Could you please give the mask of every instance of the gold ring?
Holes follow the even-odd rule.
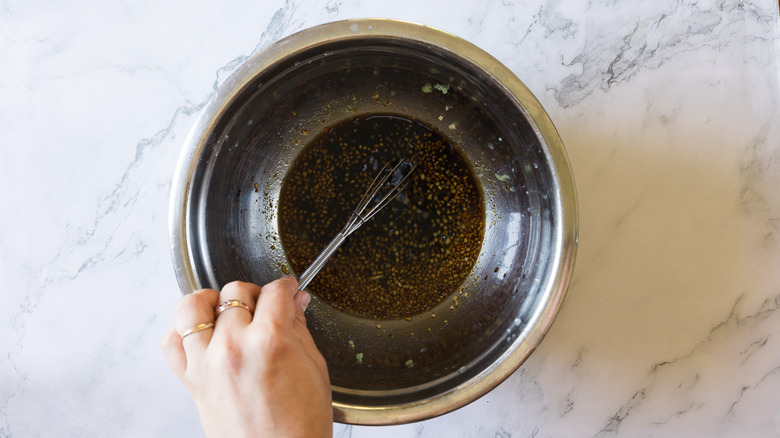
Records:
[[[215,327],[215,323],[214,322],[210,322],[208,323],[203,323],[185,331],[185,332],[181,334],[181,339],[184,339],[185,337],[197,332],[211,328]]]
[[[245,309],[251,314],[253,313],[248,305],[238,300],[228,300],[223,302],[217,307],[216,312],[217,317],[223,312],[228,309],[235,307],[239,307]]]

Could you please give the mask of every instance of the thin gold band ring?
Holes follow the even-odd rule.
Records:
[[[223,312],[231,308],[238,307],[242,308],[246,310],[251,314],[253,313],[250,307],[246,304],[241,301],[237,300],[228,300],[223,302],[217,307],[216,312],[217,317]]]
[[[207,323],[203,323],[185,331],[185,332],[181,334],[181,339],[183,339],[188,336],[192,334],[196,333],[200,331],[215,327],[216,324],[214,322],[211,322]]]

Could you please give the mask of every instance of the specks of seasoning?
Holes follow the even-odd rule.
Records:
[[[354,341],[350,340],[348,342],[348,346],[350,349],[354,349],[355,347]]]
[[[457,125],[454,123],[450,123],[452,124],[448,125],[448,128],[452,130],[456,130],[457,129]]]
[[[502,175],[496,174],[494,174],[497,180],[502,181],[500,182],[505,182],[510,180],[510,176],[506,174],[500,174]]]
[[[382,327],[380,323],[376,323],[376,327],[377,329],[381,329],[381,327]]]
[[[357,364],[362,365],[363,363],[364,354],[361,352],[362,353],[358,353],[354,356],[356,357]]]
[[[414,158],[418,164],[404,191],[383,210],[351,236],[310,284],[309,290],[339,310],[376,318],[403,318],[429,310],[456,291],[473,268],[484,237],[484,202],[481,189],[465,157],[440,134],[416,122],[392,116],[380,114],[356,117],[328,128],[328,133],[315,136],[299,154],[282,182],[278,208],[281,243],[294,271],[302,272],[342,227],[365,190],[382,166],[401,157]]]
[[[412,359],[410,359],[405,362],[405,366],[408,368],[412,368],[414,365],[414,363]]]
[[[429,83],[425,83],[421,88],[422,92],[425,93],[431,93],[433,90],[433,88],[431,84]]]

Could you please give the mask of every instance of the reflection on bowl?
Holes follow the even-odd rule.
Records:
[[[308,327],[329,365],[336,420],[356,424],[393,424],[429,418],[463,406],[489,391],[514,371],[537,346],[555,318],[570,278],[576,249],[577,209],[573,178],[560,138],[538,101],[508,69],[476,47],[453,36],[424,26],[389,20],[349,20],[308,29],[280,41],[249,59],[224,83],[200,115],[184,145],[174,180],[171,202],[170,227],[174,266],[183,293],[202,288],[218,289],[230,281],[241,280],[264,284],[292,271],[279,239],[278,206],[280,187],[299,153],[323,129],[369,114],[388,114],[421,122],[454,144],[471,164],[481,187],[485,206],[484,238],[475,265],[461,286],[429,311],[401,317],[379,319],[343,312],[314,295],[307,314]]]

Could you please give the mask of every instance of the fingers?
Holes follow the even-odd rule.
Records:
[[[321,373],[328,379],[327,365],[322,355],[318,349],[309,331],[306,326],[306,321],[304,313],[312,297],[306,291],[298,291],[294,297],[295,309],[296,316],[295,319],[295,330],[299,337],[305,352],[317,365]]]
[[[181,342],[187,358],[202,354],[205,350],[213,334],[213,328],[202,329],[187,335],[187,331],[195,329],[203,324],[213,323],[215,319],[215,311],[220,293],[214,290],[204,289],[184,296],[177,302],[174,312],[174,325],[176,333],[181,337]]]
[[[294,330],[299,338],[304,350],[309,357],[316,361],[321,361],[322,369],[327,369],[324,365],[324,360],[315,343],[309,331],[306,327],[305,324],[300,322],[296,319]]]
[[[278,280],[263,287],[257,306],[255,321],[258,325],[271,322],[286,330],[292,329],[308,356],[317,363],[318,367],[323,374],[327,377],[327,369],[324,359],[315,344],[306,326],[305,310],[310,302],[311,296],[306,292],[297,290],[298,283],[293,277],[283,277]]]
[[[234,281],[224,286],[221,291],[219,297],[222,310],[220,314],[216,316],[218,323],[215,330],[215,336],[224,336],[246,326],[252,321],[257,299],[261,292],[261,288],[255,284],[242,282],[238,281]],[[246,309],[242,304],[246,305]]]
[[[161,348],[164,356],[171,369],[177,376],[181,377],[186,368],[186,357],[181,338],[177,332],[174,326],[171,326],[162,339],[161,344]]]
[[[294,297],[295,309],[296,315],[296,319],[303,323],[305,327],[306,322],[304,313],[310,302],[311,298],[309,294],[305,291],[300,290],[296,293]]]
[[[297,291],[298,282],[291,277],[283,277],[262,287],[257,303],[256,316],[253,322],[259,324],[269,323],[274,323],[286,328],[291,327],[296,318],[294,297]]]
[[[297,290],[298,284],[293,277],[284,277],[262,287],[250,283],[236,282],[229,283],[219,292],[214,290],[204,289],[182,297],[176,305],[174,317],[174,327],[166,334],[161,343],[164,355],[173,371],[181,377],[188,368],[202,357],[211,341],[221,342],[228,341],[227,336],[236,337],[248,326],[252,326],[260,332],[271,333],[262,325],[270,323],[283,332],[292,333],[300,341],[307,355],[316,362],[321,372],[327,377],[327,367],[306,326],[305,311],[312,297],[306,292]],[[225,308],[218,317],[214,315],[219,303],[229,302],[235,299],[249,307],[249,311],[240,305]],[[216,322],[216,326],[193,332],[191,330]]]

